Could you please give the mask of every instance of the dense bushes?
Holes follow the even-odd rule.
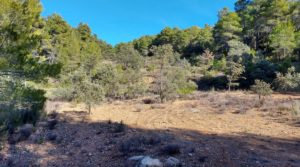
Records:
[[[31,123],[35,124],[39,117],[41,116],[43,107],[46,100],[45,96],[45,91],[35,89],[30,87],[26,87],[24,83],[20,80],[13,80],[2,77],[0,79],[1,83],[1,87],[0,108],[0,126],[4,126],[4,128],[12,128],[18,125],[27,123]]]
[[[300,73],[298,73],[296,72],[294,67],[290,68],[289,68],[287,73],[286,74],[278,73],[275,81],[275,85],[277,89],[277,90],[282,91],[300,91]]]

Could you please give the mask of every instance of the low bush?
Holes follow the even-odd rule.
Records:
[[[271,88],[271,85],[263,81],[259,80],[255,80],[255,83],[252,87],[251,85],[251,90],[259,96],[259,99],[261,99],[261,96],[268,96],[272,94],[273,92]]]
[[[125,141],[121,143],[119,147],[119,151],[123,153],[123,154],[127,154],[133,152],[144,152],[146,147],[152,147],[152,146],[160,144],[162,140],[160,136],[159,135],[150,133],[150,134],[143,135],[139,135],[132,137]]]

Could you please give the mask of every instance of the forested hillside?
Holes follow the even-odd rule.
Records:
[[[148,156],[135,156],[136,152],[144,153],[166,159],[166,155],[176,155],[184,161],[183,165],[175,157],[170,157],[163,163],[176,163],[180,166],[248,166],[292,166],[300,163],[299,146],[300,105],[299,101],[300,83],[300,2],[296,0],[236,0],[234,12],[225,7],[218,14],[218,20],[215,25],[195,26],[185,29],[174,27],[165,27],[159,34],[143,36],[130,42],[122,43],[113,46],[95,35],[87,23],[81,23],[74,28],[57,13],[47,17],[40,16],[43,10],[40,0],[0,0],[0,166],[18,166],[28,161],[29,166],[92,166],[111,164],[115,167],[125,163],[130,156],[141,164],[145,160],[157,163],[157,167],[163,166],[159,159],[152,159]],[[83,106],[83,108],[67,107],[69,104]],[[26,143],[30,136],[33,145]],[[52,144],[41,145],[46,141]],[[10,146],[20,143],[17,147]]]
[[[41,17],[42,6],[38,0],[2,0],[0,9],[1,57],[1,97],[2,123],[25,123],[29,121],[34,121],[42,107],[45,100],[44,96],[47,90],[48,98],[84,102],[91,109],[92,105],[108,99],[123,99],[134,98],[144,94],[154,93],[159,95],[162,102],[178,95],[188,94],[196,90],[196,82],[199,89],[249,89],[256,79],[270,84],[275,91],[300,91],[299,61],[300,57],[300,6],[299,1],[283,0],[238,0],[235,5],[235,12],[225,8],[218,13],[219,21],[214,25],[207,25],[203,28],[196,26],[186,29],[165,27],[159,34],[151,36],[145,36],[128,43],[123,43],[113,46],[100,39],[94,34],[87,24],[81,23],[76,27],[72,27],[60,16],[55,14],[46,18]],[[21,114],[20,118],[7,119]],[[42,84],[43,90],[38,89]]]

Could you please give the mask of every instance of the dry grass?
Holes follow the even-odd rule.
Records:
[[[46,108],[49,112],[57,111],[62,117],[58,126],[54,131],[59,137],[63,136],[63,143],[56,145],[46,141],[42,144],[21,143],[16,146],[19,150],[12,153],[10,146],[5,146],[0,155],[7,155],[12,154],[18,157],[18,152],[21,152],[21,160],[26,161],[38,162],[38,166],[87,166],[108,165],[112,167],[126,166],[126,161],[130,156],[143,155],[150,155],[164,160],[171,155],[179,159],[188,166],[202,167],[219,166],[265,166],[269,167],[296,166],[300,163],[300,149],[299,144],[300,133],[298,124],[299,118],[299,95],[286,95],[276,94],[265,99],[264,103],[259,102],[257,96],[243,92],[198,92],[189,97],[164,104],[147,104],[141,99],[125,101],[115,101],[94,107],[91,115],[86,114],[84,105],[77,105],[59,102],[48,102]],[[0,158],[0,167],[2,162]]]

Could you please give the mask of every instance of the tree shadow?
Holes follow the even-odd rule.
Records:
[[[56,141],[46,141],[40,144],[35,144],[30,141],[22,142],[10,147],[20,149],[6,149],[1,151],[0,165],[5,165],[21,167],[26,166],[79,166],[122,167],[131,166],[127,160],[130,156],[147,155],[158,158],[163,162],[170,156],[176,157],[187,167],[215,167],[223,166],[227,167],[254,166],[268,167],[299,166],[300,162],[300,138],[291,139],[277,138],[246,133],[234,134],[213,134],[185,129],[142,129],[135,127],[127,126],[126,123],[115,123],[110,121],[102,122],[91,122],[84,112],[68,112],[59,116],[59,123],[55,129],[51,131],[44,129],[40,131],[44,135],[50,132],[57,135]],[[76,119],[84,116],[86,119]],[[6,158],[9,154],[10,160]]]

